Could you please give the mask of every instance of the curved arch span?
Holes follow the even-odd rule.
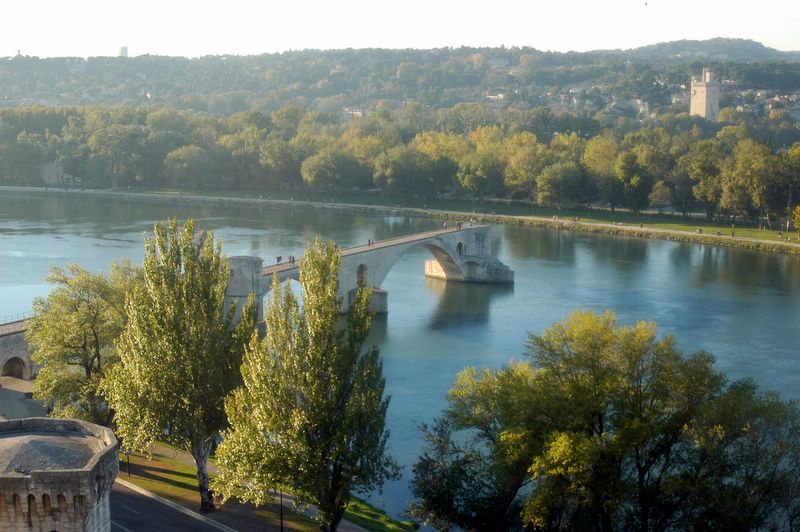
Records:
[[[20,357],[10,357],[3,365],[1,375],[13,377],[19,379],[24,379],[26,374],[26,364]]]

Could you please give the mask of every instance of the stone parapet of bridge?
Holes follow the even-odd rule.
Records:
[[[387,275],[400,257],[410,250],[421,246],[431,253],[432,259],[425,263],[424,272],[426,276],[455,282],[513,284],[514,272],[493,255],[491,249],[491,227],[484,225],[460,224],[454,227],[402,236],[342,250],[339,277],[339,295],[344,311],[350,306],[354,292],[361,286],[371,287],[373,292],[373,310],[380,313],[388,311],[388,294],[380,288]],[[257,295],[260,310],[263,306],[263,297],[271,288],[273,277],[277,276],[279,282],[299,278],[299,261],[292,263],[283,263],[261,268],[262,260],[257,257],[230,257],[229,264],[231,275],[228,288],[229,299],[244,300],[251,291]]]

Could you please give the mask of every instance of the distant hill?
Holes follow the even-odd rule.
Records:
[[[718,38],[702,41],[676,41],[627,50],[558,53],[518,47],[483,48],[306,50],[247,56],[208,56],[194,59],[158,56],[71,58],[43,58],[24,56],[0,58],[0,107],[117,105],[174,107],[224,115],[253,110],[271,112],[288,104],[330,113],[358,113],[391,103],[400,107],[410,100],[430,109],[450,108],[459,104],[481,103],[496,108],[514,107],[523,108],[548,107],[558,112],[569,110],[589,116],[605,111],[611,102],[645,101],[651,112],[671,109],[673,99],[704,66],[711,66],[720,78],[737,84],[738,88],[780,91],[785,94],[800,91],[800,52],[781,52],[751,40]],[[678,99],[673,110],[679,112],[688,107]]]
[[[618,52],[624,55],[632,56],[638,59],[653,60],[700,60],[704,59],[738,61],[800,61],[800,51],[782,51],[765,46],[761,43],[747,39],[721,38],[715,38],[706,40],[683,40],[660,43]]]

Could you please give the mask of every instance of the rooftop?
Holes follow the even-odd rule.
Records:
[[[101,457],[116,448],[117,441],[110,429],[79,420],[44,418],[24,418],[0,422],[0,477],[28,476],[34,473],[71,470],[90,470],[96,466]]]
[[[92,457],[104,448],[105,444],[95,436],[87,434],[64,432],[35,431],[35,432],[0,434],[0,476],[14,473],[27,474],[33,471],[42,471],[72,469],[81,469],[87,466]]]

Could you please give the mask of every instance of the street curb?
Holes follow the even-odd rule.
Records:
[[[154,500],[172,508],[186,515],[201,521],[210,526],[225,532],[238,532],[237,530],[217,522],[209,518],[188,509],[176,503],[164,498],[125,480],[118,478],[115,481],[126,488],[148,497]]]

